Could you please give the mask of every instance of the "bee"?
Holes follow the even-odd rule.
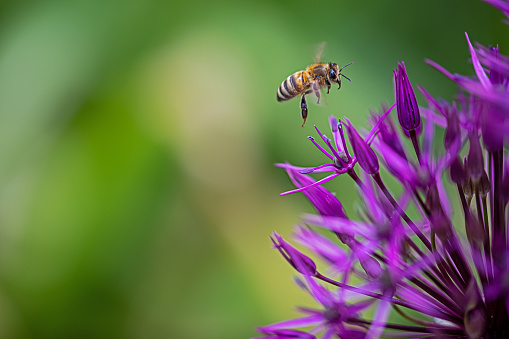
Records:
[[[277,93],[277,102],[286,101],[300,95],[300,101],[301,115],[303,119],[302,128],[304,125],[308,115],[308,111],[306,99],[306,94],[314,93],[317,98],[317,105],[320,101],[320,90],[327,87],[327,93],[328,95],[332,83],[338,83],[338,91],[341,87],[341,76],[350,81],[350,79],[341,73],[344,68],[352,64],[354,62],[351,62],[340,68],[336,63],[326,63],[318,62],[309,66],[304,70],[296,72],[286,78],[279,87]]]

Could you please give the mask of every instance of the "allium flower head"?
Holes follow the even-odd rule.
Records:
[[[306,255],[275,232],[271,239],[275,247],[294,269],[300,286],[313,297],[317,307],[299,309],[303,316],[259,328],[262,338],[282,339],[385,338],[509,338],[509,250],[507,205],[509,201],[509,57],[501,55],[498,48],[474,47],[466,35],[475,76],[469,77],[451,73],[432,61],[427,62],[459,85],[461,91],[452,103],[432,97],[424,88],[419,88],[429,104],[419,108],[403,62],[394,70],[395,104],[372,116],[372,128],[366,133],[356,129],[347,119],[329,118],[332,140],[316,128],[320,141],[308,137],[327,160],[324,164],[312,167],[300,167],[284,163],[276,165],[285,169],[296,188],[281,195],[302,192],[318,214],[305,214],[295,233],[295,241],[313,255]],[[355,182],[362,203],[356,216],[346,215],[340,200],[344,192],[336,196],[322,185],[344,174]],[[484,0],[509,14],[508,2],[499,0]],[[396,105],[400,131],[389,115]],[[436,144],[437,130],[443,130],[444,142]],[[399,188],[387,187],[386,180],[390,175]],[[312,175],[329,173],[316,181]],[[407,147],[408,140],[400,135],[409,136],[413,147]],[[351,146],[351,152],[347,148],[347,140]]]

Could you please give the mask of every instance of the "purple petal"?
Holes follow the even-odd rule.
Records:
[[[444,128],[447,126],[447,122],[446,118],[438,115],[434,113],[431,109],[429,109],[422,107],[421,106],[420,111],[423,117],[429,120],[431,120],[437,125]]]
[[[303,170],[300,170],[299,173],[303,174],[314,173],[333,172],[337,171],[338,170],[336,166],[333,165],[335,164],[325,164],[315,167],[307,168]]]
[[[383,331],[389,315],[391,310],[391,303],[386,300],[382,300],[379,304],[375,311],[375,313],[373,318],[371,327],[366,335],[366,339],[379,338]]]
[[[441,175],[438,175],[434,178],[436,179],[438,191],[442,205],[442,207],[447,216],[451,216],[452,214],[452,205],[450,201],[446,190],[444,184],[443,180]]]
[[[284,192],[280,194],[281,196],[299,192],[303,191],[312,187],[314,187],[322,184],[333,179],[341,174],[340,172],[336,172],[320,180],[319,180],[314,183],[307,186],[292,190]]]
[[[338,127],[338,122],[337,118],[331,115],[330,117],[329,115],[329,122],[333,136],[334,141],[336,148],[339,152],[343,151],[343,148],[341,143],[339,142],[343,139],[341,139]]]
[[[328,261],[332,264],[344,265],[347,260],[347,255],[337,244],[326,237],[305,227],[300,226],[297,230],[295,237],[296,241],[312,250]]]
[[[465,35],[468,43],[472,58],[472,62],[476,73],[479,80],[485,89],[490,89],[492,85],[482,66],[470,41],[467,33],[465,31]]]
[[[379,128],[380,124],[382,124],[384,120],[394,107],[396,107],[396,103],[394,103],[379,119],[368,133],[364,139],[370,146],[372,142],[373,142],[375,134],[376,134]]]
[[[293,171],[287,170],[288,175],[296,187],[300,188],[303,187],[308,187],[303,192],[314,207],[321,215],[329,216],[346,217],[344,210],[339,200],[333,194],[323,187],[319,186],[311,187],[311,185],[315,183],[315,180],[309,176]]]
[[[327,140],[330,139],[321,133],[316,125],[314,125],[314,127],[317,132],[324,142],[327,143]]]
[[[314,145],[323,153],[332,160],[334,157],[327,151],[318,144],[313,137],[309,136],[308,139],[311,140]]]
[[[346,141],[344,135],[343,128],[343,124],[341,120],[342,119],[338,119],[338,124],[337,126],[341,137],[342,145],[342,149],[345,151],[348,161],[351,161],[351,157],[346,146]]]
[[[437,63],[431,60],[427,59],[425,59],[425,62],[429,65],[433,67],[446,76],[451,80],[455,82],[458,82],[458,77],[455,75],[454,75],[448,71],[443,67]]]
[[[509,4],[507,1],[499,0],[482,0],[492,5],[501,11],[507,16],[509,16]]]
[[[308,169],[308,167],[302,167],[290,165],[289,163],[275,163],[274,166],[288,170],[295,171],[299,171]]]
[[[265,333],[270,333],[276,330],[280,330],[290,328],[299,328],[311,326],[315,326],[323,322],[323,317],[320,315],[313,315],[309,316],[283,321],[266,326],[258,328],[258,331]]]
[[[382,156],[383,162],[385,166],[397,179],[403,183],[407,183],[410,187],[414,187],[421,186],[421,177],[417,172],[414,166],[410,164],[406,158],[403,158],[386,144],[378,140],[375,145],[379,152]]]
[[[302,218],[305,223],[311,224],[325,228],[341,234],[345,234],[350,236],[359,235],[363,237],[368,239],[373,237],[373,232],[369,226],[370,224],[362,222],[343,218],[327,217],[316,215],[308,214],[304,214]]]

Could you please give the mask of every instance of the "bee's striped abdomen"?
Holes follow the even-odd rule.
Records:
[[[289,76],[283,83],[282,83],[278,89],[277,96],[277,101],[285,101],[290,99],[302,93],[307,90],[310,86],[310,81],[309,83],[308,77],[304,71],[299,71]]]

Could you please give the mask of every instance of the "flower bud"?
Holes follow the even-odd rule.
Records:
[[[439,213],[432,214],[429,218],[432,231],[436,234],[442,243],[446,243],[451,237],[453,233],[452,227],[448,218],[444,213],[439,212]]]
[[[490,70],[490,74],[489,78],[491,83],[494,85],[499,85],[503,84],[504,80],[504,76],[500,73],[497,67],[491,67]],[[501,58],[498,44],[496,47],[492,47],[487,49],[488,52],[491,58],[489,59],[493,60],[496,60],[500,62]]]
[[[309,186],[309,188],[303,191],[304,194],[308,199],[319,214],[325,216],[332,216],[345,218],[347,217],[342,205],[335,195],[330,192],[322,186],[310,186],[316,182],[311,177],[302,173],[307,173],[307,171],[295,171],[290,169],[286,169],[289,177],[295,186],[298,188]]]
[[[479,181],[482,175],[484,170],[484,166],[482,150],[477,133],[472,133],[469,137],[470,143],[469,152],[467,158],[467,163],[468,171],[469,175],[475,185]]]
[[[465,172],[463,166],[463,164],[457,156],[454,161],[452,163],[450,167],[450,174],[452,182],[456,183],[457,184],[463,184],[465,180]]]
[[[391,272],[387,269],[383,271],[383,272],[379,277],[379,281],[381,292],[385,295],[394,295],[396,292],[397,286]]]
[[[486,316],[482,302],[480,301],[480,297],[477,291],[475,280],[471,280],[467,289],[465,293],[466,302],[464,318],[464,323],[465,329],[469,336],[469,338],[480,338],[485,331],[486,323]]]
[[[428,191],[426,194],[426,198],[425,203],[429,211],[433,214],[443,213],[442,205],[441,203],[439,194],[438,189],[436,185],[431,185],[433,186],[430,186]]]
[[[378,278],[384,273],[382,268],[380,264],[377,260],[370,256],[366,254],[364,254],[359,256],[359,261],[361,266],[369,277],[373,279],[377,279]]]
[[[507,119],[503,113],[502,115],[503,109],[494,104],[488,103],[484,103],[483,108],[484,108],[481,120],[481,132],[484,144],[487,150],[491,152],[502,150],[504,145],[504,138],[507,138],[506,133],[508,132],[501,126],[506,126]]]
[[[483,170],[483,172],[479,181],[476,188],[479,190],[479,193],[482,198],[486,198],[487,194],[489,193],[491,188],[491,184],[487,174],[485,170]]]
[[[273,234],[274,238],[271,237],[271,241],[272,241],[274,245],[287,261],[300,273],[307,276],[314,276],[317,272],[316,265],[313,260],[306,256],[284,240],[280,235],[275,232]]]
[[[472,180],[470,176],[470,172],[468,167],[467,158],[468,157],[464,157],[464,163],[463,161],[465,173],[465,179],[462,186],[467,202],[467,205],[470,205],[470,203],[473,197],[474,191]]]
[[[486,240],[484,229],[477,219],[472,216],[469,210],[466,211],[468,212],[465,216],[465,220],[466,232],[469,242],[479,250],[482,248]]]
[[[401,142],[400,138],[397,133],[393,122],[390,115],[384,121],[384,122],[380,124],[379,130],[379,134],[384,143],[386,144],[403,159],[407,159],[404,149]],[[373,115],[373,120],[377,121],[380,117],[376,115]],[[386,107],[383,107],[382,110],[387,111]]]
[[[394,73],[394,83],[398,117],[400,124],[404,130],[408,131],[415,130],[420,126],[420,113],[414,91],[407,75],[404,63],[398,63],[398,69],[393,71]]]
[[[458,118],[458,114],[456,109],[455,109],[446,116],[447,120],[447,127],[445,132],[444,141],[444,145],[447,152],[452,155],[457,155],[461,148],[461,135]]]
[[[378,173],[379,169],[379,165],[377,157],[375,153],[371,148],[361,137],[352,125],[348,121],[347,130],[348,135],[356,158],[361,168],[367,173],[371,175]]]

